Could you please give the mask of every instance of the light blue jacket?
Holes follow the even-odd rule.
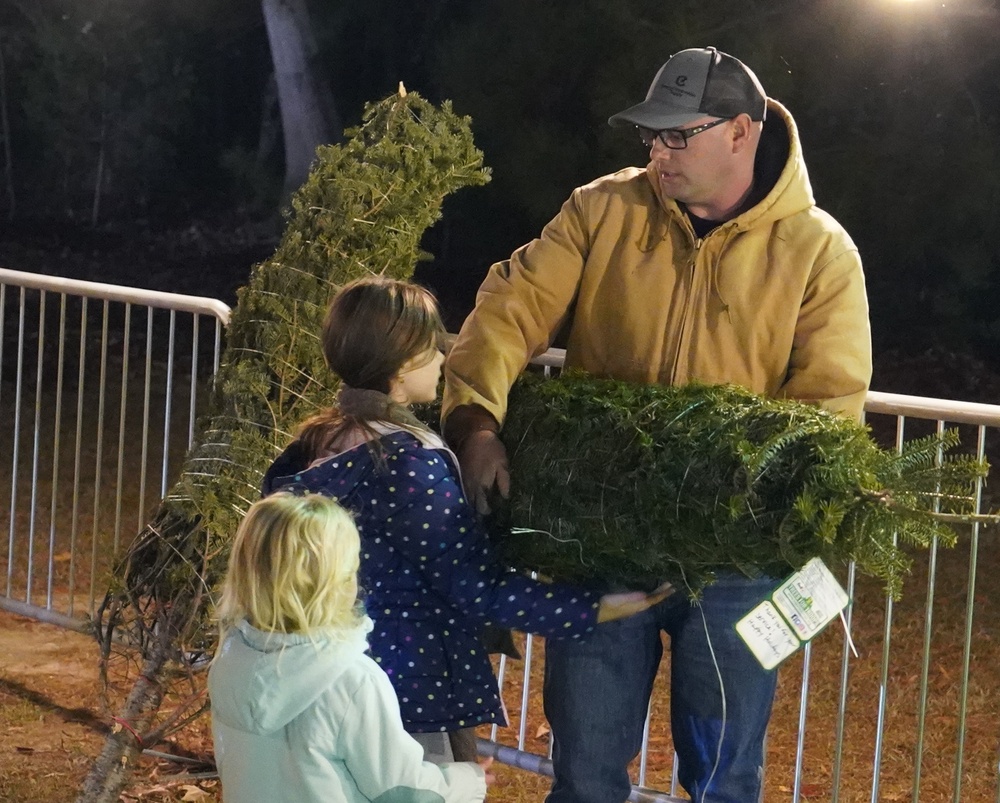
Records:
[[[208,680],[216,758],[226,803],[356,803],[364,800],[379,803],[480,803],[487,794],[482,768],[468,762],[437,766],[423,761],[423,749],[403,729],[395,693],[384,672],[365,654],[371,622],[366,619],[363,626],[339,639],[261,632],[244,621],[226,634],[210,671]]]

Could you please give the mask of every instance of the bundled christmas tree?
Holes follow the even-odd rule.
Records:
[[[863,425],[799,402],[767,399],[735,386],[690,385],[679,387],[639,386],[569,373],[553,381],[526,375],[514,386],[502,435],[509,453],[513,486],[504,524],[513,528],[503,543],[513,563],[567,581],[651,588],[666,580],[695,594],[718,570],[783,577],[817,555],[832,567],[853,559],[859,570],[882,580],[890,593],[897,596],[910,561],[900,545],[926,546],[935,538],[953,544],[956,535],[948,524],[973,519],[975,482],[989,469],[984,462],[963,455],[943,456],[958,440],[955,432],[911,442],[899,453],[878,448]]]
[[[442,199],[463,186],[483,184],[489,179],[472,139],[469,119],[455,115],[447,102],[439,109],[400,87],[400,93],[366,108],[361,127],[348,131],[345,144],[320,148],[308,180],[294,196],[287,227],[274,257],[256,266],[234,309],[212,404],[179,480],[126,553],[97,621],[106,660],[114,654],[114,645],[122,640],[138,650],[144,662],[116,719],[118,723],[85,783],[79,801],[117,801],[140,744],[153,744],[197,714],[205,698],[197,696],[191,710],[156,720],[164,690],[184,680],[188,667],[213,652],[216,635],[209,613],[210,593],[224,573],[230,543],[245,509],[258,498],[261,475],[304,418],[334,401],[335,381],[323,363],[318,335],[328,301],[339,286],[365,275],[380,274],[406,280],[423,254],[418,246],[425,230],[440,217]]]

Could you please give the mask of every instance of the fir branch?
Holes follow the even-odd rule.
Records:
[[[428,257],[419,247],[424,231],[440,217],[443,198],[464,186],[484,184],[490,177],[472,140],[469,118],[457,116],[446,101],[437,109],[413,92],[368,105],[360,127],[347,131],[344,144],[319,148],[309,177],[292,199],[286,229],[273,257],[253,267],[248,284],[239,290],[207,415],[199,422],[196,443],[185,460],[180,479],[166,495],[146,528],[136,536],[115,572],[116,577],[98,613],[97,628],[105,661],[110,659],[115,638],[121,637],[138,647],[163,678],[180,644],[197,644],[200,651],[213,650],[216,636],[205,605],[227,562],[229,544],[244,511],[257,498],[263,473],[304,417],[332,403],[337,384],[323,363],[318,334],[327,304],[337,287],[362,276],[376,274],[409,279],[417,262]],[[157,733],[180,725],[167,721],[149,729]]]
[[[507,525],[557,534],[559,539],[524,535],[524,530],[499,536],[511,560],[523,568],[536,568],[553,577],[600,586],[652,588],[666,581],[696,589],[720,571],[783,576],[818,555],[831,564],[854,560],[859,570],[880,579],[897,596],[910,561],[897,544],[929,545],[934,539],[951,545],[957,536],[947,525],[997,522],[999,517],[975,513],[975,483],[987,473],[985,462],[945,453],[959,443],[954,431],[914,441],[897,454],[877,447],[864,426],[799,402],[767,399],[733,386],[690,385],[681,387],[637,386],[568,372],[556,381],[524,376],[513,389],[502,435],[508,450],[513,485],[510,506],[497,521],[501,534]]]

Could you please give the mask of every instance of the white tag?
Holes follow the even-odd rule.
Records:
[[[737,631],[765,669],[771,669],[797,650],[801,643],[809,641],[845,608],[849,601],[849,597],[819,557],[812,559],[801,569],[791,575],[777,587],[770,600],[765,600],[736,624]]]
[[[801,644],[795,633],[788,625],[771,602],[766,599],[736,624],[737,631],[765,669],[772,669],[797,650]]]
[[[849,599],[846,593],[821,559],[817,557],[810,560],[804,567],[787,578],[776,590],[772,597],[777,607],[792,626],[802,641],[808,641],[821,631],[829,622],[833,620],[848,603]]]

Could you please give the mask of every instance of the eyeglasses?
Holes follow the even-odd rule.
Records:
[[[709,129],[726,122],[732,118],[722,118],[691,128],[683,129],[670,128],[659,130],[654,130],[640,126],[636,126],[637,130],[642,141],[647,148],[651,149],[657,139],[666,147],[670,149],[685,149],[690,138]]]

